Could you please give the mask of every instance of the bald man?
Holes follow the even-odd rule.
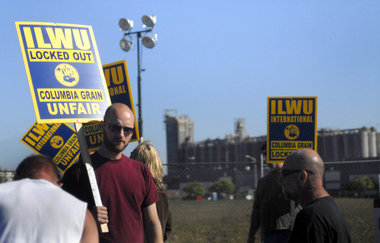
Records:
[[[0,242],[60,242],[64,243],[71,242],[87,242],[98,243],[98,234],[96,224],[94,219],[90,212],[86,209],[86,204],[59,188],[61,185],[59,182],[60,176],[54,162],[50,157],[41,155],[31,155],[24,159],[19,165],[16,170],[15,181],[6,183],[0,184]]]
[[[349,228],[342,214],[333,199],[323,187],[323,183],[324,165],[322,160],[318,153],[310,149],[301,149],[293,152],[285,159],[282,171],[282,178],[280,182],[284,189],[286,198],[298,202],[303,208],[297,215],[294,227],[289,239],[288,243],[307,243],[311,242],[338,243],[351,243],[351,238]]]
[[[144,243],[144,234],[148,242],[163,242],[161,227],[156,208],[156,203],[159,199],[155,185],[149,170],[146,166],[139,162],[131,159],[122,154],[123,150],[128,146],[134,130],[134,116],[129,107],[124,104],[119,103],[115,103],[108,108],[100,125],[103,133],[103,141],[100,149],[91,155],[91,160],[95,173],[103,206],[101,207],[95,207],[90,185],[86,173],[86,168],[81,160],[66,171],[63,180],[63,189],[71,193],[80,199],[88,202],[89,208],[92,209],[98,224],[108,223],[109,233],[104,233],[100,234],[100,242],[119,242]]]

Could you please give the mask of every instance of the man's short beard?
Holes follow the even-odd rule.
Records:
[[[290,197],[292,197],[289,193],[285,192],[284,195],[285,199],[290,200],[294,200]]]
[[[293,200],[292,195],[288,192],[286,190],[284,186],[285,185],[280,186],[282,187],[282,192],[284,195],[285,199],[289,200]]]
[[[103,141],[106,147],[111,151],[116,153],[120,153],[124,151],[124,150],[127,146],[129,144],[125,144],[122,148],[122,149],[119,148],[115,146],[111,140],[109,140],[105,132],[103,132]]]
[[[292,200],[298,202],[299,197],[300,197],[299,193],[293,192],[293,193],[285,191],[284,194],[285,198],[288,200]]]

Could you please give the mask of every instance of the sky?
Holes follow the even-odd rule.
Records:
[[[153,30],[158,37],[157,45],[152,49],[142,48],[141,68],[146,69],[141,75],[143,134],[144,140],[151,140],[161,156],[162,161],[166,164],[166,133],[164,120],[165,110],[173,109],[177,115],[185,115],[194,120],[195,141],[222,138],[234,132],[234,120],[240,118],[245,119],[246,129],[250,136],[266,135],[267,119],[267,97],[288,96],[318,96],[317,127],[346,129],[366,127],[374,127],[380,130],[380,81],[380,1],[303,1],[242,0],[236,1],[219,0],[163,1],[75,1],[69,0],[61,2],[43,0],[19,1],[0,1],[1,31],[0,44],[1,48],[0,61],[1,85],[0,92],[0,167],[13,171],[22,159],[34,152],[19,140],[35,122],[36,118],[15,25],[15,21],[66,23],[92,26],[102,65],[126,59],[134,102],[137,105],[137,48],[135,44],[130,52],[124,52],[118,45],[123,36],[118,25],[119,18],[126,18],[134,21],[133,31],[144,30],[140,19],[144,15],[157,15],[157,23]],[[127,156],[138,145],[134,141],[124,152]]]

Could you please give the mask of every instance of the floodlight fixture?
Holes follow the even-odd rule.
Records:
[[[143,26],[144,28],[148,28],[153,29],[153,28],[156,23],[156,16],[152,15],[144,15],[142,18]]]
[[[256,158],[253,157],[249,155],[246,155],[246,158],[250,159],[252,162],[252,163],[256,163]]]
[[[133,21],[128,19],[122,18],[119,21],[119,25],[121,29],[122,30],[127,32],[128,31],[132,29],[133,27]]]
[[[133,40],[131,41],[129,41],[123,38],[120,42],[120,46],[123,51],[127,52],[130,50],[132,43],[133,45]]]
[[[155,44],[157,41],[157,34],[155,34],[153,38],[148,36],[144,36],[142,39],[142,43],[146,48],[151,49],[155,46]]]
[[[146,48],[150,49],[154,48],[157,41],[157,35],[153,33],[154,37],[147,36],[148,33],[152,32],[153,28],[156,23],[156,16],[152,15],[144,15],[142,18],[143,26],[145,30],[130,32],[133,27],[133,21],[123,18],[119,19],[119,25],[120,29],[124,34],[123,38],[120,42],[120,46],[123,51],[127,52],[130,50],[133,43],[132,35],[135,34],[137,35],[137,52],[138,74],[137,78],[138,82],[138,111],[139,115],[138,122],[138,126],[140,138],[139,142],[143,142],[142,121],[142,113],[141,94],[140,96],[141,90],[141,78],[140,74],[142,70],[140,66],[141,65],[140,58],[141,53],[140,50],[140,39],[142,38],[142,43]],[[130,39],[130,41],[125,38],[127,35]],[[141,33],[145,33],[145,36],[143,38]]]

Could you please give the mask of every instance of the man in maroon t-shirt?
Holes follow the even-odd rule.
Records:
[[[103,132],[103,142],[99,150],[91,155],[91,161],[93,165],[102,201],[104,206],[95,207],[90,185],[86,173],[86,169],[83,162],[80,161],[67,170],[63,178],[63,188],[88,204],[99,224],[107,223],[109,228],[109,233],[100,233],[100,242],[131,242],[135,243],[144,242],[144,232],[147,242],[163,242],[163,238],[159,219],[157,215],[156,204],[158,197],[154,182],[148,168],[141,163],[131,159],[121,153],[127,146],[132,136],[134,128],[134,117],[132,112],[128,106],[120,103],[117,103],[110,106],[105,113],[104,120],[100,125]]]

